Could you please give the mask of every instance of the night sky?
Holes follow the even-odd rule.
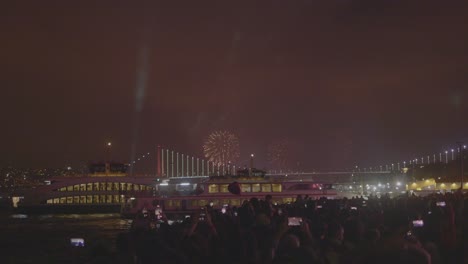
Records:
[[[112,141],[112,159],[127,162],[135,155],[155,150],[157,144],[202,157],[203,140],[214,130],[229,130],[239,136],[242,159],[247,160],[250,153],[256,153],[258,167],[266,167],[267,145],[274,141],[286,138],[296,144],[298,168],[306,170],[349,167],[354,165],[375,166],[430,154],[450,148],[459,140],[468,141],[468,1],[462,1],[317,1],[307,0],[296,1],[276,0],[272,1],[151,1],[137,4],[132,1],[30,1],[21,5],[14,1],[0,6],[0,122],[0,166],[43,167],[77,166],[106,158],[106,141]]]

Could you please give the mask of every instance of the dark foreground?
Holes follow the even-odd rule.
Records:
[[[26,218],[21,218],[25,215],[14,215],[5,213],[0,216],[0,263],[106,263],[101,261],[104,258],[109,260],[115,257],[116,253],[115,241],[119,233],[126,232],[130,226],[131,220],[121,219],[118,214],[114,214],[60,215],[56,214],[46,215],[30,215]],[[85,247],[71,247],[70,242],[71,237],[85,238]]]
[[[267,197],[263,200],[251,199],[238,208],[227,207],[223,210],[212,210],[208,205],[188,217],[179,214],[179,222],[168,221],[163,212],[159,217],[153,212],[141,212],[135,220],[121,219],[118,214],[62,215],[35,215],[24,219],[3,215],[0,219],[0,263],[197,263],[315,263],[328,264],[351,263],[390,263],[407,264],[468,263],[467,255],[468,249],[465,239],[468,234],[466,194],[456,193],[424,197],[404,196],[392,199],[385,197],[364,199],[360,198],[337,200],[312,200],[300,197],[292,204],[276,205]],[[84,238],[85,247],[73,247],[68,240],[73,237]]]

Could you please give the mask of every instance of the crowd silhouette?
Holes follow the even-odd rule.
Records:
[[[120,235],[117,242],[118,260],[123,263],[276,263],[316,263],[327,264],[350,263],[397,263],[402,264],[437,263],[467,263],[467,247],[463,240],[467,233],[467,210],[464,204],[468,194],[457,193],[433,194],[423,197],[407,194],[393,199],[386,195],[379,197],[354,197],[350,199],[314,199],[298,196],[295,202],[286,204],[275,204],[268,195],[263,199],[252,198],[238,207],[230,207],[226,206],[221,209],[213,209],[209,204],[190,216],[180,215],[181,221],[169,222],[160,211],[156,213],[144,210],[136,216],[131,229],[128,233]]]

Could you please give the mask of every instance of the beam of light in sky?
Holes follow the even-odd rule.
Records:
[[[143,108],[144,104],[144,100],[148,77],[149,65],[149,57],[150,51],[147,43],[144,43],[140,49],[139,60],[139,64],[137,69],[135,97],[135,111],[134,113],[135,117],[134,121],[132,137],[131,154],[130,160],[134,159],[136,151],[137,137],[139,131],[140,121],[140,114]],[[130,174],[131,176],[133,173],[133,169],[131,169]]]

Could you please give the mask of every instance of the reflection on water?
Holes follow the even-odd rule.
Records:
[[[19,219],[24,219],[28,217],[27,215],[23,214],[14,214],[9,217]]]
[[[119,214],[53,214],[37,215],[13,214],[8,217],[0,217],[0,223],[8,224],[8,228],[15,226],[20,226],[24,228],[28,228],[36,226],[39,228],[53,227],[64,228],[72,228],[77,227],[93,229],[98,228],[102,230],[113,230],[120,231],[127,230],[131,227],[132,219],[122,219]]]

